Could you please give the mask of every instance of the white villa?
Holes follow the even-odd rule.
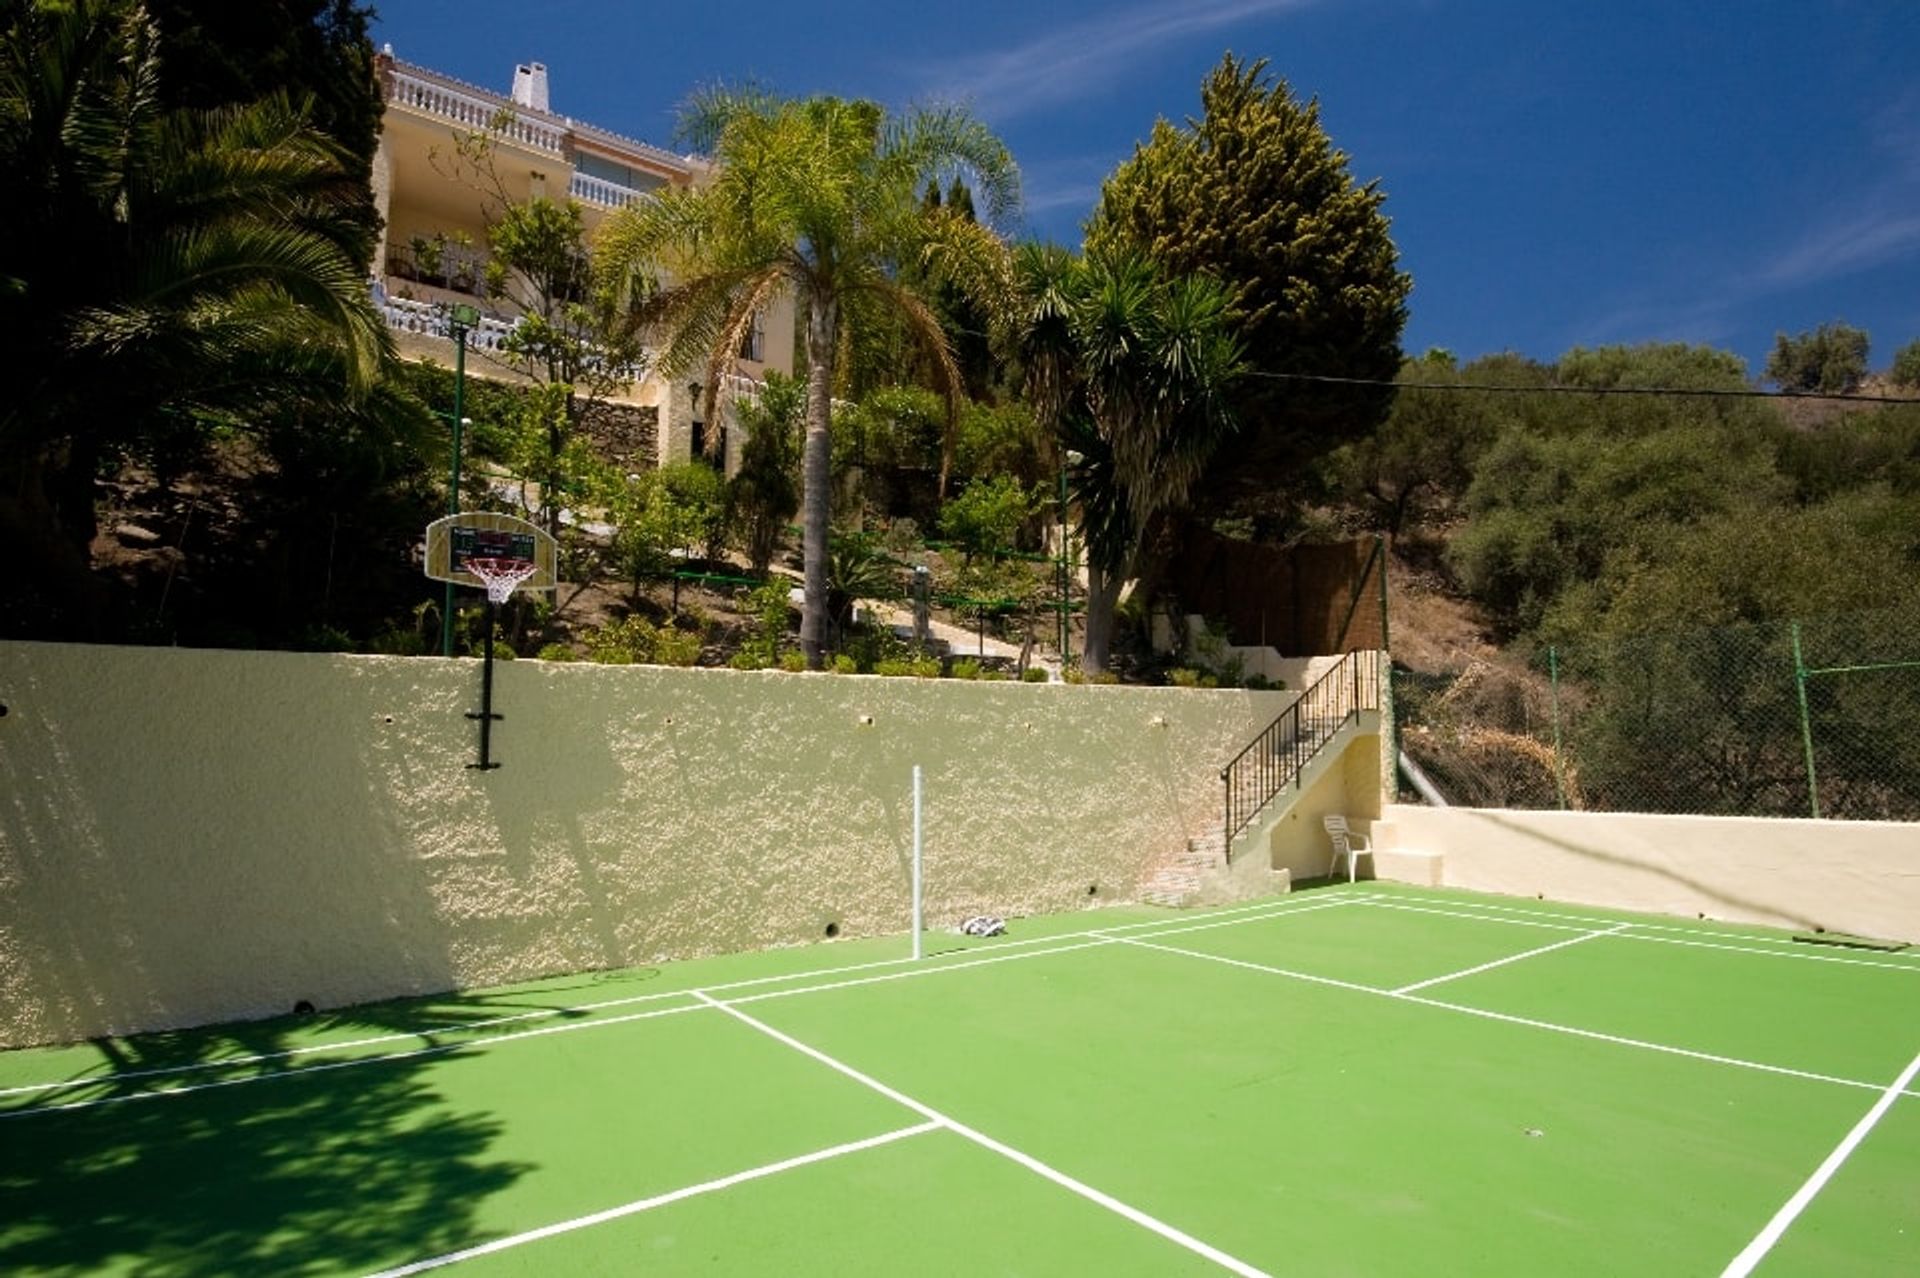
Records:
[[[449,162],[458,134],[494,128],[494,172],[509,199],[571,199],[582,208],[589,237],[611,212],[669,187],[697,185],[712,171],[709,160],[677,154],[551,111],[547,68],[537,61],[516,67],[510,93],[503,95],[397,59],[389,46],[375,60],[386,106],[371,181],[384,228],[375,261],[376,295],[405,355],[452,366],[451,307],[463,303],[479,308],[481,319],[468,335],[468,375],[509,379],[514,375],[494,353],[519,316],[513,304],[486,296],[487,222],[481,191],[455,173]],[[636,409],[634,419],[657,432],[644,450],[655,463],[686,459],[696,451],[696,434],[703,431],[698,375],[668,382],[644,372],[611,397]],[[742,348],[734,370],[743,379],[757,382],[768,368],[791,373],[794,315],[790,301],[769,309]],[[728,469],[736,463],[737,449],[723,435],[722,450]]]

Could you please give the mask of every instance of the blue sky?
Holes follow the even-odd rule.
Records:
[[[901,3],[642,5],[600,0],[378,0],[374,38],[403,58],[505,92],[516,61],[546,62],[556,112],[670,146],[676,105],[698,84],[754,78],[783,93],[867,96],[891,105],[964,100],[1006,139],[1024,172],[1025,234],[1075,244],[1102,180],[1163,117],[1179,122],[1198,113],[1198,83],[1224,52],[1267,60],[1301,97],[1319,97],[1325,124],[1359,180],[1379,180],[1403,265],[1415,280],[1405,347],[1446,346],[1465,358],[1506,349],[1548,360],[1575,346],[1656,340],[1701,342],[1737,352],[1757,372],[1775,335],[1843,318],[1871,333],[1876,368],[1920,333],[1920,0],[1285,0]]]

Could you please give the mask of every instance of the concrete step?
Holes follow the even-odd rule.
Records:
[[[1372,856],[1373,877],[1380,880],[1436,887],[1444,885],[1444,857],[1442,853],[1395,847],[1384,847],[1376,850]]]
[[[1209,874],[1227,868],[1226,841],[1223,830],[1216,827],[1189,838],[1186,846],[1150,871],[1140,889],[1140,898],[1147,902],[1177,908],[1190,904],[1199,892]]]

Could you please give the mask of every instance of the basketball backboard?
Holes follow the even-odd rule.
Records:
[[[515,560],[533,564],[533,572],[519,585],[519,590],[550,591],[556,588],[556,543],[549,533],[525,519],[497,512],[471,511],[446,516],[427,526],[425,544],[425,575],[432,579],[484,589],[485,583],[463,565],[470,559]]]

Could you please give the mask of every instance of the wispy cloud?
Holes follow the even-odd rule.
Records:
[[[1315,0],[1190,0],[1185,4],[1144,3],[1105,11],[1097,17],[1044,33],[1021,45],[946,65],[937,77],[941,97],[968,100],[983,117],[999,122],[1017,118],[1045,106],[1073,100],[1097,87],[1113,83],[1124,70],[1172,40],[1213,31],[1262,16],[1308,8]]]
[[[1878,161],[1827,211],[1771,245],[1756,246],[1742,261],[1723,262],[1715,272],[1675,272],[1653,293],[1639,293],[1583,325],[1581,341],[1643,339],[1650,336],[1715,343],[1739,331],[1779,326],[1778,317],[1756,326],[1754,316],[1781,297],[1810,290],[1851,289],[1867,273],[1920,261],[1920,88],[1904,92],[1867,120],[1867,140]]]
[[[1112,166],[1112,157],[1102,154],[1084,154],[1049,158],[1041,162],[1022,165],[1023,195],[1023,212],[1029,220],[1054,221],[1046,215],[1065,210],[1084,218],[1091,213],[1106,173]]]
[[[1876,112],[1869,125],[1869,142],[1881,161],[1878,175],[1839,203],[1835,213],[1810,227],[1758,276],[1756,283],[1765,288],[1787,288],[1839,278],[1920,252],[1920,154],[1920,89],[1908,89]]]
[[[1823,225],[1810,228],[1797,243],[1759,273],[1754,281],[1764,291],[1791,288],[1835,279],[1890,262],[1920,250],[1920,212],[1914,212],[1910,204],[1905,208],[1885,208],[1844,215]]]

